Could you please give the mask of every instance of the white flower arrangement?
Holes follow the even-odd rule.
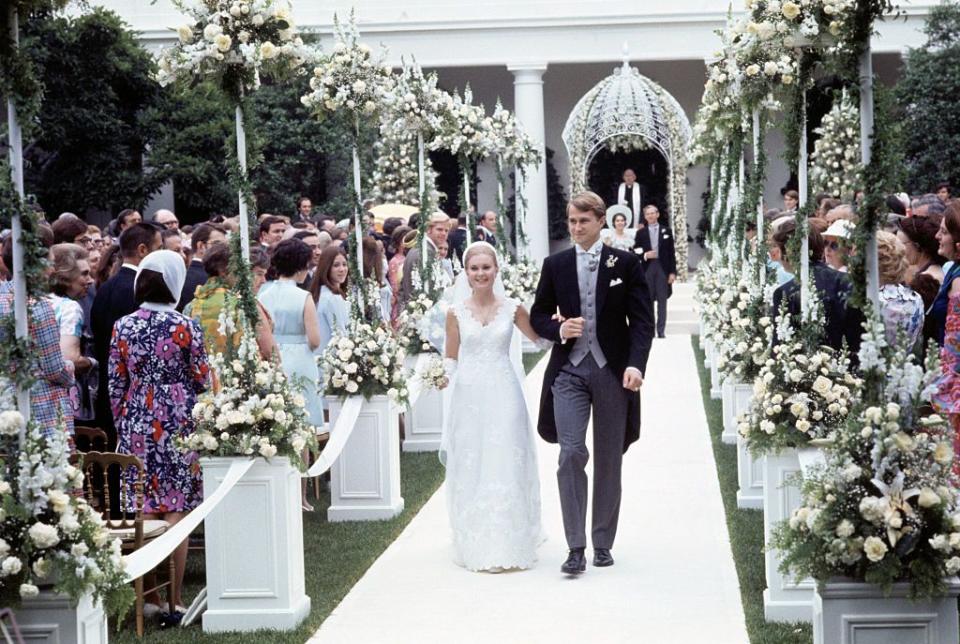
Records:
[[[936,371],[922,375],[923,369],[901,350],[889,359],[894,368],[886,374],[883,398],[889,400],[865,407],[839,432],[837,441],[827,456],[827,464],[805,479],[802,489],[802,503],[788,521],[776,527],[773,545],[782,551],[782,570],[802,576],[812,576],[820,581],[842,575],[886,587],[897,581],[909,581],[913,597],[933,597],[944,589],[944,578],[960,573],[960,515],[957,511],[957,492],[952,470],[954,456],[953,433],[946,420],[928,410],[926,391]],[[891,395],[904,404],[890,400]]]
[[[403,365],[406,353],[397,338],[383,326],[374,326],[362,320],[355,319],[344,334],[334,335],[321,359],[324,378],[324,390],[326,394],[344,398],[348,396],[361,395],[368,399],[373,396],[386,395],[398,406],[405,406],[409,396],[406,374]]]
[[[426,389],[435,389],[440,390],[449,385],[449,377],[446,371],[443,358],[439,355],[435,355],[430,358],[417,374]]]
[[[446,150],[462,160],[473,160],[480,159],[496,154],[501,145],[493,128],[492,118],[486,116],[483,106],[473,104],[472,91],[468,85],[465,89],[462,97],[455,91],[449,110],[445,111],[433,138],[427,144],[430,150]]]
[[[16,605],[20,600],[35,597],[42,586],[53,584],[55,590],[69,595],[75,602],[86,593],[101,601],[109,614],[122,615],[133,602],[133,594],[125,579],[120,540],[111,537],[100,515],[82,498],[83,473],[68,462],[70,451],[63,429],[45,438],[37,426],[25,423],[19,412],[11,410],[0,413],[0,575],[0,605]],[[17,433],[22,428],[26,430],[24,443],[18,446]]]
[[[534,262],[527,260],[520,260],[515,262],[505,262],[501,270],[501,276],[507,297],[514,299],[520,302],[527,302],[531,301],[535,293],[539,280],[540,272],[539,268]]]
[[[335,17],[336,42],[330,55],[323,58],[313,71],[310,81],[310,92],[301,98],[301,103],[322,118],[344,110],[351,116],[350,121],[357,125],[361,119],[372,119],[387,104],[392,101],[392,68],[385,61],[385,53],[382,49],[375,55],[370,47],[362,43],[352,14],[349,23],[344,28]]]
[[[381,129],[381,138],[374,144],[375,162],[372,184],[372,197],[384,203],[399,203],[422,208],[419,186],[419,173],[417,165],[418,150],[416,138],[408,132],[395,133],[391,130]],[[440,199],[445,195],[436,189],[437,172],[426,157],[424,171],[428,202],[426,206],[429,213],[435,211]]]
[[[404,65],[395,78],[389,109],[384,112],[381,132],[390,132],[396,136],[402,133],[414,136],[418,133],[423,134],[425,140],[429,140],[442,126],[443,120],[453,107],[454,102],[452,96],[437,86],[438,81],[435,73],[425,75],[419,65],[413,62]]]
[[[742,383],[752,383],[769,360],[773,331],[773,324],[769,314],[770,307],[753,265],[745,264],[733,289],[727,288],[722,292],[713,327],[715,341],[718,352],[718,367],[724,375]]]
[[[814,191],[827,193],[840,199],[851,201],[855,192],[862,183],[862,171],[860,141],[860,123],[859,110],[845,90],[839,100],[835,100],[831,109],[824,117],[819,127],[813,131],[818,137],[811,158],[810,178]]]
[[[500,145],[496,152],[505,164],[526,168],[530,166],[538,166],[542,161],[542,155],[535,143],[520,125],[513,114],[504,108],[498,99],[490,121],[492,136]]]
[[[278,455],[288,457],[293,465],[303,471],[307,468],[303,458],[304,450],[317,451],[316,429],[310,423],[305,407],[304,397],[293,389],[277,360],[261,361],[255,337],[245,318],[237,309],[236,298],[228,297],[220,316],[221,332],[228,337],[238,337],[236,347],[228,346],[227,354],[219,353],[211,357],[211,367],[218,379],[218,387],[200,395],[192,411],[195,424],[194,432],[177,443],[181,450],[209,456],[261,456],[268,459]]]
[[[750,409],[738,419],[738,432],[745,437],[751,453],[762,454],[788,447],[801,447],[813,441],[819,442],[833,440],[837,431],[845,425],[859,398],[861,380],[851,373],[847,361],[830,348],[824,346],[810,353],[802,342],[789,341],[775,346],[754,383],[754,394]]]
[[[442,298],[435,301],[429,294],[415,289],[416,295],[412,296],[399,316],[398,339],[406,354],[412,355],[440,351],[435,341],[438,337],[442,339],[446,333],[443,327],[446,312],[444,308],[442,316],[434,316],[440,318],[438,323],[428,326],[423,323],[430,311],[442,304]],[[438,346],[443,346],[441,341]]]
[[[191,21],[176,28],[178,40],[173,46],[163,51],[159,61],[158,82],[162,85],[193,77],[217,77],[228,92],[249,91],[259,86],[261,75],[285,73],[298,70],[316,58],[315,50],[304,44],[294,24],[289,3],[283,0],[174,0],[174,6]]]

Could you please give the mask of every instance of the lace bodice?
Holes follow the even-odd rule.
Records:
[[[476,371],[478,367],[488,367],[494,364],[510,370],[509,357],[512,337],[514,330],[514,321],[518,303],[510,298],[501,301],[499,307],[492,320],[486,325],[482,324],[463,302],[454,306],[454,313],[458,321],[460,341],[459,364],[470,365]]]

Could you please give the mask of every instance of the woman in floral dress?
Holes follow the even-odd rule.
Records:
[[[200,325],[175,310],[187,274],[182,257],[173,251],[159,250],[148,255],[140,265],[135,283],[135,297],[140,307],[137,311],[120,319],[114,327],[109,357],[109,394],[118,436],[118,452],[138,456],[145,468],[144,513],[147,518],[164,520],[174,525],[202,501],[202,478],[196,453],[184,454],[176,446],[175,439],[185,437],[195,431],[191,413],[197,397],[208,386],[209,368]],[[186,540],[174,552],[176,576],[173,592],[174,605],[179,605],[187,548]],[[128,473],[127,484],[132,487],[134,476]]]
[[[941,310],[945,320],[942,346],[940,353],[942,374],[936,382],[937,391],[931,399],[937,411],[948,416],[954,432],[954,449],[957,456],[954,460],[954,474],[960,477],[960,280],[956,280],[958,273],[955,269],[960,263],[960,206],[951,204],[946,211],[937,234],[940,255],[955,262],[945,278],[932,308],[932,314],[936,316]]]

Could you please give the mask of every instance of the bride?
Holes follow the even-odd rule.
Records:
[[[506,298],[499,272],[498,254],[490,244],[480,241],[469,246],[463,256],[464,272],[458,277],[452,304],[446,318],[446,364],[451,391],[440,455],[446,466],[446,493],[457,563],[470,570],[496,572],[508,569],[529,569],[536,563],[536,550],[541,541],[539,481],[533,429],[524,399],[522,365],[511,359],[511,344],[519,358],[519,337],[514,333],[515,327],[535,342],[539,340],[529,321],[529,313],[514,300]]]

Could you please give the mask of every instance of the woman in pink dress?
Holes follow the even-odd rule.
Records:
[[[391,237],[391,245],[395,253],[388,264],[387,278],[393,293],[391,309],[391,326],[396,330],[400,313],[400,305],[399,301],[400,287],[403,274],[403,266],[407,249],[404,244],[404,237],[412,230],[407,226],[399,226],[394,231]]]

